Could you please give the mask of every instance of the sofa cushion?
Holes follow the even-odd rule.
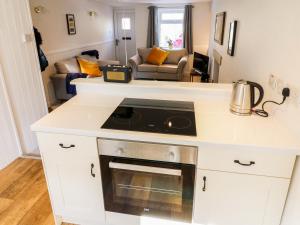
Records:
[[[178,64],[178,63],[183,56],[187,55],[187,53],[186,49],[179,49],[177,50],[166,50],[170,53],[169,54],[167,58],[164,63],[169,64]]]
[[[139,55],[142,59],[142,63],[146,62],[147,59],[149,54],[150,54],[150,53],[152,49],[153,48],[138,48],[137,50]]]
[[[78,58],[78,61],[80,65],[81,73],[84,73],[94,77],[98,77],[103,75],[102,74],[100,70],[100,68],[97,62],[90,61],[80,58]]]
[[[138,71],[141,72],[157,72],[158,67],[157,65],[147,64],[142,64],[138,65]]]
[[[69,73],[80,73],[81,71],[78,63],[76,58],[74,57],[72,58],[56,62],[54,65],[55,65],[56,71],[58,73],[64,74]]]
[[[159,66],[158,67],[157,72],[162,73],[177,73],[178,67],[178,65],[170,64],[163,64]]]
[[[166,59],[169,53],[167,51],[160,49],[162,48],[154,47],[151,51],[147,58],[147,63],[155,65],[162,65],[163,63]]]

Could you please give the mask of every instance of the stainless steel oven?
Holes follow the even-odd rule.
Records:
[[[196,157],[197,154],[196,147],[158,144],[103,139],[99,139],[98,144],[100,152],[100,160],[105,210],[108,211],[128,214],[140,216],[144,215],[162,218],[166,218],[180,221],[191,222],[192,216]]]

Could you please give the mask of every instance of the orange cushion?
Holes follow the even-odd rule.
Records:
[[[151,51],[147,58],[147,63],[157,65],[162,65],[163,63],[166,59],[169,53],[168,52],[161,49],[157,47],[153,47]]]
[[[77,58],[79,59],[77,59],[80,66],[81,72],[81,73],[85,73],[91,76],[98,77],[102,76],[99,66],[97,62],[94,62],[83,59]]]

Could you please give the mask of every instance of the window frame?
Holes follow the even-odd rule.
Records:
[[[182,31],[183,33],[184,23],[184,8],[182,7],[178,7],[176,8],[158,8],[158,43],[159,47],[163,48],[167,48],[164,46],[160,46],[161,29],[161,25],[164,24],[182,24]],[[163,20],[162,18],[162,14],[167,13],[169,12],[170,13],[182,13],[183,15],[182,19],[174,20]],[[183,45],[181,48],[176,48],[179,49],[183,49]]]

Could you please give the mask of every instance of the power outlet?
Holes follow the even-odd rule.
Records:
[[[276,75],[270,74],[269,78],[269,82],[268,82],[270,87],[274,90],[278,89],[277,88],[277,78],[274,76]]]
[[[277,94],[281,95],[282,93],[283,88],[287,87],[287,84],[276,76],[272,74],[270,74],[269,79],[269,85],[272,89],[273,90],[277,92]]]
[[[273,74],[270,74],[268,82],[270,87],[273,91],[273,93],[275,93],[279,95],[280,96],[282,96],[283,87],[284,88],[288,87],[290,90],[290,95],[288,99],[289,102],[295,105],[296,105],[300,106],[300,89],[292,84],[289,84],[285,82]]]

